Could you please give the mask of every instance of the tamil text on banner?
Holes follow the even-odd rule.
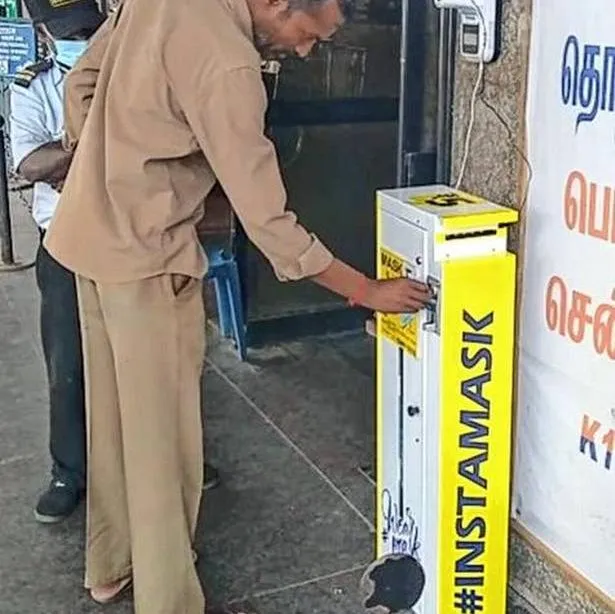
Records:
[[[609,598],[615,600],[615,463],[611,462],[615,437],[615,195],[615,16],[612,0],[544,0],[534,3],[528,113],[528,144],[533,173],[528,206],[521,343],[520,382],[515,507],[516,517],[524,526]]]

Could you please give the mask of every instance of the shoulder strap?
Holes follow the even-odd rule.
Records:
[[[53,61],[49,58],[37,62],[29,65],[21,69],[14,78],[14,83],[19,86],[26,88],[29,88],[31,84],[37,76],[50,70],[53,65]]]

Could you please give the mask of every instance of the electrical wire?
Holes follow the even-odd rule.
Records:
[[[294,146],[292,152],[285,159],[280,153],[280,163],[283,169],[287,170],[295,164],[301,155],[303,149],[305,136],[305,128],[302,126],[295,126],[296,136]]]
[[[485,16],[475,0],[470,0],[476,11],[481,22],[483,35],[481,45],[477,75],[470,102],[470,116],[464,141],[464,151],[458,177],[455,183],[455,188],[459,189],[463,181],[468,164],[476,117],[476,108],[478,100],[490,111],[506,131],[514,149],[522,160],[527,170],[527,177],[522,200],[518,208],[521,212],[525,207],[529,196],[529,192],[534,173],[532,165],[527,155],[517,144],[517,138],[511,126],[511,122],[507,121],[493,103],[486,99],[484,93],[484,84],[485,66],[484,55],[487,45],[487,30]]]
[[[474,129],[476,117],[476,103],[478,99],[478,95],[482,85],[484,74],[484,62],[481,57],[478,70],[478,76],[473,89],[470,105],[470,115],[464,145],[464,151],[458,177],[454,188],[459,189],[464,178],[469,159],[472,137]]]
[[[300,156],[303,149],[305,134],[305,130],[303,126],[294,126],[296,134],[295,141],[290,154],[286,159],[280,152],[281,146],[276,147],[281,167],[286,170],[293,166]],[[261,71],[266,74],[274,75],[273,89],[271,95],[271,100],[276,100],[278,96],[280,78],[281,64],[280,60],[265,60],[261,62]],[[269,133],[272,140],[280,142],[282,137],[278,132],[284,133],[284,130],[277,132],[275,127],[271,127]]]
[[[485,99],[482,93],[479,97],[480,102],[494,115],[507,132],[514,149],[522,160],[527,171],[527,177],[523,193],[523,197],[518,207],[519,211],[523,211],[527,202],[529,195],[529,191],[534,175],[533,167],[527,155],[516,143],[516,136],[510,124],[502,115],[492,103]]]
[[[460,188],[464,178],[469,159],[471,144],[476,118],[476,105],[480,91],[483,85],[485,66],[484,55],[487,45],[487,33],[486,22],[482,11],[475,0],[470,0],[478,15],[482,26],[482,38],[480,42],[479,57],[479,63],[477,72],[477,76],[470,101],[470,115],[465,137],[464,142],[464,151],[458,176],[455,185],[456,190]]]

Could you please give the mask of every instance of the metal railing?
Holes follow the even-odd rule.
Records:
[[[4,137],[0,141],[0,260],[2,268],[15,266],[13,247],[12,227],[8,191],[8,176],[6,163],[5,146]],[[5,122],[4,117],[0,115],[0,130],[4,135]]]

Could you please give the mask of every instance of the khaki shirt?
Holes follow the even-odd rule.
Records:
[[[264,119],[267,101],[260,70],[261,59],[254,45],[251,16],[244,0],[127,0],[121,10],[110,17],[91,42],[87,52],[67,77],[65,97],[65,145],[76,153],[57,209],[44,243],[51,254],[68,269],[93,280],[110,283],[132,281],[169,272],[201,277],[207,269],[194,226],[203,215],[203,201],[218,179],[252,242],[267,256],[280,280],[292,280],[317,275],[329,267],[333,258],[327,248],[297,223],[296,215],[286,209],[287,198],[273,145],[264,135]]]

